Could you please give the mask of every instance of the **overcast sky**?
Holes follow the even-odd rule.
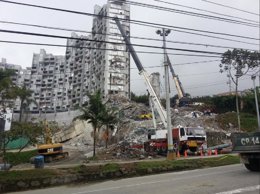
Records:
[[[12,30],[69,36],[72,32],[29,27],[2,23],[3,21],[24,23],[55,27],[66,28],[77,30],[91,31],[92,23],[92,17],[43,9],[22,6],[5,3],[0,1],[0,29],[5,30]],[[168,50],[168,53],[181,54],[186,55],[170,55],[170,59],[174,67],[175,73],[178,74],[186,92],[194,96],[212,95],[229,91],[226,73],[220,74],[219,69],[220,57],[196,57],[188,55],[201,54],[181,51]],[[193,29],[244,36],[259,39],[259,27],[253,27],[197,17],[187,15],[131,5],[130,10],[132,20],[139,20],[172,26],[189,28]],[[238,11],[201,0],[163,0],[165,1],[181,5],[242,18],[253,21],[243,21],[246,22],[259,22],[259,0],[208,0],[210,1],[255,13],[255,14]],[[65,48],[59,47],[37,46],[27,45],[9,44],[0,42],[0,58],[6,58],[8,63],[20,65],[24,68],[31,66],[33,53],[39,53],[41,48],[45,49],[47,53],[51,53],[55,55],[65,55]],[[259,40],[241,38],[212,34],[207,35],[220,37],[244,42],[246,43],[218,39],[175,31],[172,31],[167,37],[167,41],[174,41],[190,43],[198,43],[210,45],[226,46],[233,48],[242,48],[255,50],[259,50]],[[101,5],[106,4],[107,0],[15,0],[19,2],[27,3],[84,12],[93,13],[95,4]],[[66,45],[66,40],[62,39],[46,38],[4,33],[0,31],[0,40],[9,41],[18,41],[57,44]],[[162,78],[164,73],[163,68],[163,55],[159,54],[145,54],[137,53],[140,59],[148,73],[156,72],[160,72]],[[131,61],[131,90],[138,95],[146,93],[146,87],[142,78],[139,74],[132,59]],[[154,28],[131,24],[131,36],[162,39],[155,32],[158,28]],[[208,46],[202,46],[167,42],[167,47],[223,53],[228,49]],[[228,17],[215,14],[178,6],[152,0],[133,0],[133,1],[193,12],[220,17]],[[241,78],[239,89],[241,90],[254,87],[249,75]],[[162,46],[162,42],[149,40],[131,39],[132,43],[156,46]],[[139,51],[147,51],[162,52],[162,49],[158,49],[135,47]],[[176,89],[173,81],[171,78],[171,96],[176,95]],[[162,92],[163,90],[164,81],[162,80]],[[234,20],[240,20],[236,18],[228,18]],[[188,31],[194,33],[200,33],[202,32]]]

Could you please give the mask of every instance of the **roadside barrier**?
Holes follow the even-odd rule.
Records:
[[[184,157],[187,157],[187,150],[185,150],[184,153]]]
[[[218,155],[218,149],[215,149],[215,155]]]
[[[180,154],[178,150],[177,153],[177,158],[180,158]]]
[[[212,154],[212,150],[210,148],[208,151],[208,156],[211,156]]]

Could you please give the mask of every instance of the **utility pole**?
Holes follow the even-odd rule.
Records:
[[[258,131],[260,131],[260,123],[259,112],[258,101],[256,87],[255,83],[256,75],[252,75],[251,78],[253,80],[253,84],[255,97],[256,110],[258,125]]]
[[[241,132],[241,123],[240,116],[239,105],[238,90],[238,83],[239,79],[243,74],[242,70],[240,66],[237,66],[236,69],[236,73],[235,75],[236,79],[235,83],[236,87],[236,106],[237,112],[236,110],[237,114],[238,126],[238,131]]]
[[[173,143],[171,125],[171,117],[170,106],[169,87],[169,65],[167,61],[166,46],[166,37],[170,32],[170,30],[168,29],[162,28],[162,32],[161,30],[157,30],[156,33],[163,37],[163,41],[164,59],[165,79],[166,100],[166,105],[167,123],[167,134],[168,148],[167,159],[172,160],[174,157]]]

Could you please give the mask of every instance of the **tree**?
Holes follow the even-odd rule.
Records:
[[[42,127],[38,123],[28,122],[24,123],[18,122],[13,122],[11,128],[9,131],[0,131],[0,136],[4,137],[3,138],[3,141],[1,142],[0,147],[2,147],[2,153],[0,153],[0,157],[4,158],[3,159],[4,164],[6,165],[6,155],[6,146],[7,146],[9,142],[16,140],[22,137],[23,137],[27,138],[27,142],[19,148],[19,152],[20,152],[26,147],[29,145],[36,144],[38,141],[39,136],[42,134]]]
[[[5,123],[4,119],[2,116],[4,113],[7,107],[11,107],[12,103],[14,102],[11,100],[16,98],[16,94],[15,91],[16,87],[14,83],[12,81],[11,76],[13,76],[15,75],[15,71],[13,70],[6,70],[0,69],[0,113],[1,117],[0,118],[1,122],[0,131],[0,148],[3,153],[3,156],[5,156],[6,134],[3,123]],[[4,159],[4,164],[5,162],[5,157]]]
[[[249,70],[253,70],[254,68],[259,66],[260,62],[260,53],[259,53],[255,51],[253,52],[245,50],[233,49],[235,50],[230,51],[230,50],[226,51],[222,56],[222,58],[220,66],[220,71],[221,73],[225,71],[227,72],[232,81],[235,85],[236,99],[236,107],[238,126],[238,127],[239,132],[241,127],[240,120],[239,111],[238,90],[238,84],[239,78],[246,74]]]
[[[178,95],[177,94],[175,95],[174,96],[170,98],[170,103],[171,107],[175,107],[177,105]]]
[[[16,73],[12,70],[4,70],[0,69],[0,100],[2,108],[4,108],[11,105],[10,104],[13,102],[11,100],[16,98],[17,96],[16,92],[15,92],[17,88],[13,82],[12,81],[11,76],[14,76],[15,74]]]
[[[105,147],[107,148],[108,144],[109,134],[109,129],[112,128],[113,130],[114,124],[116,124],[118,121],[118,112],[117,110],[113,108],[108,108],[106,105],[106,109],[103,113],[102,118],[102,122],[106,127],[105,137],[106,143]]]
[[[8,143],[21,137],[27,138],[27,143],[23,145],[23,146],[19,148],[19,152],[29,145],[32,145],[38,143],[38,138],[42,135],[42,127],[41,123],[25,122],[13,122],[12,125],[11,129],[8,131],[6,131],[6,139],[5,144],[7,145]]]
[[[255,100],[255,96],[254,91],[252,88],[251,91],[250,89],[248,93],[247,91],[247,94],[242,97],[243,105],[243,112],[249,113],[251,114],[255,114],[255,115],[257,114]],[[258,103],[258,107],[260,107],[259,101]],[[260,98],[258,93],[258,99]]]
[[[149,106],[149,96],[146,94],[138,96],[136,96],[132,91],[131,93],[131,100],[138,103],[142,103],[146,105],[147,106]]]
[[[96,140],[96,131],[99,131],[100,129],[103,125],[103,117],[105,114],[104,112],[106,111],[105,104],[103,104],[101,95],[100,91],[99,91],[92,95],[88,94],[89,100],[89,101],[88,105],[84,105],[80,110],[81,110],[83,114],[78,116],[74,120],[76,119],[85,120],[89,123],[91,123],[93,127],[93,157],[95,156]]]
[[[17,96],[19,97],[21,102],[20,103],[20,109],[19,122],[21,122],[22,118],[22,116],[27,107],[29,107],[29,105],[33,103],[37,105],[37,102],[33,99],[31,98],[32,92],[33,91],[29,90],[24,86],[22,87],[18,87],[16,91],[17,92]]]

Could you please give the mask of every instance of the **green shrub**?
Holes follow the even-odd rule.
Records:
[[[113,163],[107,163],[109,164],[105,164],[105,165],[101,167],[101,171],[104,173],[116,172],[120,170],[120,168],[119,164]]]
[[[37,155],[37,150],[30,150],[32,151],[16,152],[7,152],[6,155],[6,161],[9,163],[13,165],[17,165],[23,163],[28,163],[30,160],[30,158],[36,155]]]
[[[58,175],[58,174],[55,170],[51,169],[35,169],[31,170],[15,171],[0,171],[0,182],[4,183],[5,182],[11,182],[17,180],[29,180],[41,178],[45,178],[52,177]]]
[[[248,113],[242,113],[244,112],[240,113],[241,127],[242,130],[247,132],[254,131],[257,127],[257,120],[256,116]],[[225,129],[229,128],[229,123],[230,123],[235,127],[237,127],[237,116],[236,112],[228,112],[226,113],[217,115],[216,118],[216,120],[221,128]]]

